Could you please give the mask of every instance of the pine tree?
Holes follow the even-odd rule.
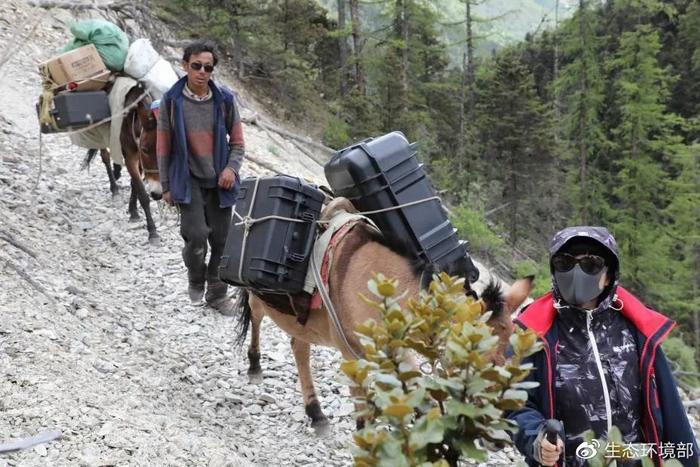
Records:
[[[455,156],[457,160],[456,166],[458,173],[464,174],[462,184],[465,198],[469,199],[471,185],[476,181],[474,175],[478,173],[479,159],[479,147],[477,143],[475,123],[477,100],[476,83],[476,63],[475,54],[478,38],[475,29],[476,24],[486,24],[489,20],[476,16],[474,9],[484,2],[480,0],[460,0],[464,5],[465,14],[463,23],[464,31],[464,49],[462,55],[462,77],[460,89],[460,106],[458,144]]]
[[[603,81],[600,66],[599,41],[595,29],[595,16],[589,0],[579,0],[579,8],[572,20],[565,25],[562,32],[562,52],[572,59],[561,69],[556,85],[556,94],[561,97],[560,107],[564,114],[565,129],[563,133],[568,141],[568,159],[576,162],[570,166],[567,184],[570,188],[574,210],[571,221],[575,223],[587,224],[601,219],[606,206],[604,187],[601,174],[596,170],[594,158],[603,144],[602,129],[597,116],[603,100]]]
[[[679,74],[679,79],[674,89],[673,104],[679,114],[686,118],[696,118],[700,116],[700,81],[698,77],[700,73],[700,3],[696,1],[690,3],[686,11],[678,20],[678,43],[672,50],[674,68]],[[696,129],[691,134],[696,138],[700,136],[700,129]]]
[[[673,220],[670,230],[672,258],[675,264],[670,281],[673,286],[665,290],[664,297],[668,303],[668,309],[676,311],[675,317],[681,321],[684,329],[692,330],[693,340],[698,360],[700,360],[700,145],[686,147],[676,155],[675,161],[679,174],[672,184],[673,198],[665,213]]]
[[[361,21],[359,0],[349,0],[350,6],[352,40],[353,48],[352,46],[353,61],[355,72],[355,84],[361,96],[366,96],[366,78],[364,66],[363,51],[363,43],[361,29]]]
[[[496,57],[492,73],[479,98],[479,140],[483,147],[487,170],[486,179],[493,183],[498,183],[502,188],[501,199],[491,201],[497,206],[502,203],[507,206],[498,217],[506,227],[511,245],[517,244],[524,232],[531,230],[535,223],[531,212],[551,197],[544,194],[551,189],[550,170],[554,149],[552,127],[549,114],[537,96],[532,75],[522,61],[518,50],[510,49]]]
[[[613,132],[615,145],[621,157],[618,166],[618,175],[615,184],[615,215],[612,225],[617,235],[625,261],[624,265],[625,283],[642,294],[655,300],[660,300],[663,286],[670,275],[668,252],[667,220],[663,219],[659,222],[661,211],[670,202],[667,187],[669,176],[662,162],[675,156],[682,147],[680,138],[673,134],[674,127],[681,123],[680,118],[666,111],[665,104],[669,97],[671,78],[666,70],[659,65],[658,57],[661,47],[658,33],[647,25],[639,25],[631,32],[622,33],[620,47],[612,64],[618,76],[615,86],[617,103],[620,119],[619,125]]]
[[[340,96],[343,97],[347,94],[347,74],[348,52],[348,48],[346,32],[346,0],[337,0],[338,26],[339,37],[338,38],[338,48],[340,67]]]
[[[429,115],[432,109],[427,105],[425,87],[443,79],[443,72],[447,65],[445,47],[439,39],[435,25],[437,21],[437,12],[424,0],[394,0],[386,4],[387,34],[377,47],[377,60],[375,84],[383,118],[382,130],[387,131],[402,130],[412,139],[419,133],[425,133],[430,126]]]

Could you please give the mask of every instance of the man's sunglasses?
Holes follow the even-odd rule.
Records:
[[[605,266],[605,261],[602,257],[595,255],[585,255],[578,257],[565,253],[556,254],[552,259],[552,265],[556,272],[567,272],[574,268],[577,263],[579,264],[582,271],[588,274],[598,274]]]
[[[194,63],[190,63],[190,66],[193,70],[198,71],[203,68],[204,68],[205,72],[210,73],[214,70],[214,65],[209,64],[203,65],[202,63],[198,62],[192,62]]]

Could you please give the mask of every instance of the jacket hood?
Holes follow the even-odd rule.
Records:
[[[555,303],[563,303],[558,287],[554,278],[551,262],[553,256],[561,250],[566,244],[575,239],[586,239],[594,241],[602,246],[608,253],[608,257],[613,259],[615,264],[611,265],[613,272],[613,277],[611,283],[603,292],[605,295],[600,302],[595,311],[608,308],[615,301],[615,294],[619,280],[619,250],[616,240],[607,228],[598,226],[575,226],[568,227],[556,233],[551,240],[549,249],[550,271],[552,271],[552,291],[555,299]],[[569,308],[568,304],[563,306]]]
[[[612,254],[619,263],[619,250],[615,239],[611,233],[604,227],[594,226],[575,226],[573,227],[568,227],[556,233],[551,240],[549,250],[550,258],[560,250],[566,243],[575,238],[586,238],[594,240],[598,242]]]

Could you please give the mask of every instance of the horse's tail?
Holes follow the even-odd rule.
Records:
[[[239,292],[235,307],[235,310],[239,313],[235,327],[235,334],[234,345],[237,347],[241,347],[245,341],[250,324],[252,311],[249,302],[249,293],[247,289],[241,288]]]
[[[87,170],[89,167],[92,161],[95,157],[97,155],[98,149],[88,149],[87,153],[83,162],[81,166],[82,171],[83,170]]]
[[[486,306],[486,309],[492,311],[491,320],[498,318],[504,310],[505,300],[503,290],[499,282],[491,279],[487,286],[482,292],[480,297],[484,302]]]

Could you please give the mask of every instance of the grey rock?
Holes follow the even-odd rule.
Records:
[[[243,411],[249,414],[254,415],[259,414],[263,411],[262,410],[261,406],[254,404],[244,408]]]
[[[34,447],[33,450],[36,454],[42,457],[46,457],[48,453],[46,446],[42,444],[41,444]]]
[[[273,397],[268,394],[263,394],[258,398],[262,401],[266,403],[275,404],[277,403],[277,400]]]

